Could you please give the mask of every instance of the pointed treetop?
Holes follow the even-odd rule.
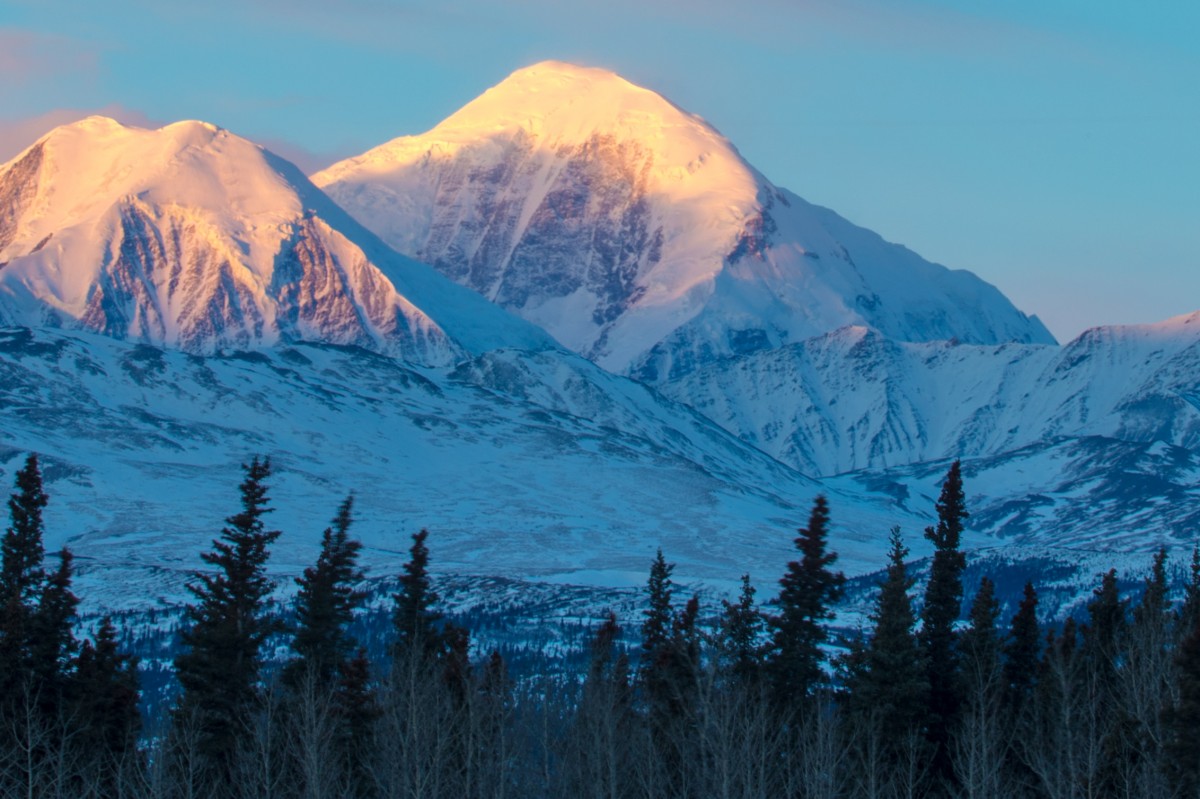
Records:
[[[645,619],[642,626],[642,644],[645,655],[644,664],[653,661],[654,657],[663,650],[670,638],[673,612],[671,605],[673,590],[671,575],[675,565],[666,563],[661,547],[652,562],[647,585],[649,607],[644,612]]]
[[[400,577],[400,591],[393,596],[394,604],[393,622],[396,634],[395,651],[398,656],[434,657],[440,653],[443,643],[438,626],[443,616],[434,607],[441,598],[433,589],[428,570],[429,560],[429,550],[426,544],[429,533],[425,528],[413,534],[409,560],[403,565],[403,573]]]
[[[13,601],[30,606],[36,601],[39,587],[44,578],[42,564],[44,556],[42,512],[50,500],[43,489],[43,483],[37,456],[31,453],[27,458],[24,467],[17,472],[15,483],[16,490],[8,500],[10,523],[0,543],[0,597],[4,602]]]
[[[1041,640],[1036,612],[1038,598],[1032,582],[1027,582],[1017,611],[1012,618],[1009,639],[1004,649],[1005,659],[1004,674],[1009,690],[1022,700],[1032,688],[1037,678],[1037,665],[1040,652]]]
[[[824,658],[823,645],[829,636],[822,623],[834,617],[832,605],[840,599],[846,578],[843,573],[830,569],[837,559],[837,553],[826,550],[830,517],[828,502],[822,494],[815,498],[806,527],[800,529],[794,543],[801,556],[800,560],[790,562],[780,582],[781,590],[776,602],[780,612],[769,620],[774,632],[772,639],[771,670],[777,692],[791,701],[797,701],[811,692],[824,675],[821,665]]]

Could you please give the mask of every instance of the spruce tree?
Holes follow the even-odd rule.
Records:
[[[1182,637],[1188,635],[1200,619],[1200,545],[1196,545],[1193,549],[1190,567],[1189,580],[1185,590],[1184,598],[1178,613],[1178,628]]]
[[[948,470],[936,508],[938,516],[937,527],[926,527],[925,536],[935,547],[929,578],[925,592],[920,639],[925,653],[930,691],[928,740],[934,746],[932,769],[935,780],[948,783],[954,779],[948,746],[950,732],[958,710],[960,666],[954,625],[960,615],[963,590],[961,575],[965,568],[965,557],[960,548],[961,535],[967,517],[960,462],[956,460]]]
[[[1166,734],[1165,751],[1168,776],[1177,796],[1191,797],[1200,796],[1200,618],[1197,618],[1179,644],[1176,654],[1176,699],[1163,715]]]
[[[1169,586],[1166,572],[1167,552],[1165,548],[1160,548],[1153,560],[1150,575],[1145,579],[1143,593],[1139,605],[1134,609],[1133,618],[1135,625],[1160,628],[1167,624],[1170,607],[1168,594]]]
[[[321,549],[315,565],[306,568],[302,576],[295,579],[299,589],[296,602],[297,630],[291,645],[296,657],[284,671],[284,683],[295,689],[302,680],[311,679],[321,690],[332,687],[342,666],[351,656],[357,644],[348,632],[355,611],[365,599],[365,594],[354,587],[365,577],[357,562],[361,542],[349,538],[349,529],[352,523],[353,498],[349,495],[340,506],[332,524],[323,531]]]
[[[1162,766],[1166,759],[1164,742],[1167,737],[1163,711],[1170,705],[1177,680],[1174,655],[1172,651],[1174,618],[1168,597],[1167,552],[1162,547],[1155,555],[1150,573],[1145,580],[1141,600],[1132,612],[1132,622],[1120,643],[1117,686],[1115,692],[1122,706],[1119,720],[1121,745],[1136,752],[1114,759],[1129,765],[1119,781],[1125,783],[1132,780],[1146,786],[1147,793],[1166,794],[1169,788],[1163,780]]]
[[[748,574],[744,574],[738,602],[732,603],[723,599],[723,613],[718,634],[718,647],[726,670],[734,680],[744,685],[756,681],[762,666],[763,645],[760,640],[765,621],[761,613],[755,606],[754,599],[755,591]]]
[[[821,665],[823,658],[822,646],[828,637],[823,623],[834,617],[831,607],[841,596],[845,580],[844,574],[830,569],[837,559],[836,553],[827,552],[829,517],[828,502],[822,494],[815,501],[806,527],[800,530],[794,544],[802,556],[800,560],[789,562],[787,572],[780,580],[781,592],[775,603],[780,611],[768,620],[773,631],[769,666],[777,694],[786,705],[796,706],[809,695],[823,677]]]
[[[43,483],[36,455],[30,453],[23,468],[18,471],[15,482],[16,491],[8,500],[10,523],[0,544],[0,594],[6,601],[15,600],[30,609],[36,604],[45,575],[42,570],[44,530],[42,512],[50,500],[43,489]]]
[[[428,537],[428,531],[423,529],[413,535],[409,561],[404,564],[400,582],[400,591],[394,595],[393,623],[396,636],[394,651],[395,657],[432,660],[441,653],[444,644],[438,627],[442,617],[435,607],[440,598],[434,590],[428,573],[429,551],[425,543]]]
[[[270,460],[255,457],[250,465],[242,465],[246,476],[240,486],[242,511],[228,518],[219,539],[212,541],[212,551],[201,554],[202,560],[216,571],[196,573],[188,588],[197,601],[186,608],[182,641],[185,650],[175,658],[176,672],[183,690],[177,713],[194,719],[200,729],[202,754],[208,758],[218,780],[226,780],[245,722],[258,697],[258,682],[262,663],[261,649],[268,636],[281,628],[266,612],[265,602],[273,586],[265,572],[269,546],[281,533],[265,529],[264,516],[269,513],[266,481],[271,472]]]
[[[651,566],[647,584],[648,606],[643,614],[645,618],[641,627],[642,639],[642,651],[639,672],[639,677],[653,711],[657,713],[663,712],[663,707],[669,700],[671,690],[670,681],[671,638],[674,612],[671,605],[673,587],[670,575],[675,566],[667,563],[660,547]]]
[[[38,605],[30,622],[29,648],[34,690],[38,695],[41,709],[46,718],[53,719],[68,711],[66,707],[78,643],[72,633],[79,601],[71,589],[73,555],[66,547],[59,552],[59,566],[43,584]]]
[[[898,738],[912,731],[922,729],[928,697],[928,680],[922,651],[914,632],[915,618],[909,593],[914,581],[908,576],[905,560],[908,554],[898,528],[892,528],[890,536],[889,564],[871,615],[873,628],[865,644],[851,660],[847,677],[850,707],[860,716],[871,716],[886,730]]]
[[[628,674],[629,670],[628,657],[620,648],[619,643],[622,631],[614,611],[609,610],[606,614],[603,622],[594,635],[590,644],[590,659],[587,683],[599,685],[617,686],[623,694],[628,689],[629,683]]]
[[[15,698],[18,685],[31,678],[31,662],[30,643],[34,617],[45,584],[42,511],[48,504],[36,455],[30,454],[16,476],[15,491],[8,500],[10,523],[0,541],[0,698]]]
[[[1111,569],[1103,575],[1101,585],[1093,591],[1093,597],[1087,606],[1089,621],[1083,628],[1083,684],[1088,691],[1095,720],[1094,738],[1106,754],[1094,772],[1087,775],[1090,786],[1103,795],[1115,795],[1121,782],[1119,774],[1130,767],[1128,757],[1141,755],[1120,747],[1118,741],[1129,732],[1121,701],[1118,669],[1124,660],[1123,649],[1128,625],[1127,612],[1128,601],[1119,597],[1116,569]]]
[[[1000,660],[1001,646],[996,627],[1000,609],[996,599],[994,583],[987,577],[983,577],[969,612],[969,626],[962,634],[959,649],[964,662],[969,661],[972,670],[979,674],[995,672],[998,676],[1001,665]]]
[[[668,677],[673,705],[672,712],[675,716],[681,715],[690,707],[698,679],[701,659],[701,637],[699,629],[700,600],[698,595],[693,595],[674,619],[670,644],[670,655]]]
[[[1127,625],[1127,601],[1120,598],[1118,590],[1116,569],[1111,569],[1102,576],[1101,585],[1093,591],[1093,596],[1087,607],[1089,622],[1084,628],[1085,651],[1089,659],[1096,663],[1101,677],[1109,682],[1115,677],[1120,641]]]
[[[117,632],[110,616],[105,616],[95,634],[94,641],[83,642],[77,661],[76,681],[77,687],[77,712],[76,723],[81,739],[80,749],[94,759],[92,769],[99,775],[105,795],[116,796],[116,770],[135,750],[140,725],[137,659],[120,651],[117,640]]]
[[[1014,715],[1028,698],[1036,682],[1041,639],[1037,616],[1037,594],[1032,582],[1026,582],[1023,597],[1011,622],[1009,638],[1004,648],[1005,661],[1004,672],[1009,695],[1008,703]]]
[[[376,694],[371,684],[370,666],[365,649],[360,648],[354,657],[339,665],[338,685],[334,696],[334,705],[339,721],[339,741],[352,797],[367,797],[372,795],[372,780],[370,770],[370,755],[374,742],[375,726],[382,713]]]

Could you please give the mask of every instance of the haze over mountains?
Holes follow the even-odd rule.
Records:
[[[1190,546],[1200,520],[1200,313],[1149,326],[1095,329],[1060,348],[1042,325],[972,273],[948,270],[769,183],[709,124],[611,73],[549,62],[519,71],[423,136],[401,137],[306,179],[294,166],[229,132],[195,121],[146,132],[97,117],[57,129],[0,168],[0,327],[0,460],[8,476],[31,449],[45,458],[59,543],[70,540],[102,587],[116,571],[170,597],[231,508],[238,462],[262,451],[280,466],[281,570],[299,569],[341,496],[356,489],[372,562],[392,564],[421,525],[442,533],[444,564],[457,572],[621,585],[637,582],[659,544],[680,566],[679,577],[734,581],[745,569],[772,580],[815,493],[831,493],[837,548],[851,573],[880,565],[890,524],[903,524],[916,553],[948,460],[964,458],[974,547],[1019,544],[1006,558],[1081,547],[1141,553],[1164,542]]]

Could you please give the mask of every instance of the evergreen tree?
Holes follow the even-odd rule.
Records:
[[[699,595],[693,595],[674,619],[670,647],[668,678],[671,689],[671,699],[674,704],[672,711],[673,715],[682,715],[690,706],[697,683],[701,656],[701,638],[698,625],[699,621],[700,604]]]
[[[1032,738],[1036,731],[1032,697],[1036,693],[1041,645],[1041,633],[1037,617],[1038,595],[1032,583],[1027,581],[1023,590],[1023,597],[1010,623],[1008,638],[1003,647],[1004,660],[1003,671],[1002,721],[1016,738]],[[1019,755],[1017,747],[1010,745],[1005,760],[1004,775],[1011,786],[1022,786],[1026,789],[1037,782],[1026,761]],[[1015,795],[1029,795],[1029,790],[1015,790]]]
[[[609,611],[590,642],[590,663],[574,711],[572,722],[563,732],[562,759],[563,784],[560,790],[549,795],[600,797],[630,797],[630,774],[634,764],[632,757],[639,753],[635,739],[638,730],[635,726],[627,656],[619,645],[621,630],[614,612]]]
[[[1176,700],[1164,713],[1166,734],[1165,751],[1168,775],[1177,795],[1187,797],[1200,796],[1200,619],[1196,619],[1179,645],[1176,654],[1177,677],[1176,682]]]
[[[72,632],[79,600],[71,590],[71,569],[73,557],[69,549],[65,548],[59,554],[59,566],[42,587],[40,600],[30,623],[29,647],[33,682],[44,717],[54,719],[65,711],[78,643]]]
[[[754,601],[755,590],[747,573],[742,578],[742,588],[737,604],[723,599],[724,610],[718,635],[718,647],[726,668],[735,680],[748,685],[756,680],[762,665],[763,646],[760,641],[764,624],[763,616],[755,606]]]
[[[269,459],[254,458],[250,465],[242,465],[246,475],[240,486],[242,511],[227,519],[219,540],[212,541],[212,551],[201,554],[202,561],[215,569],[214,573],[197,573],[188,588],[197,601],[185,611],[186,626],[181,636],[185,649],[175,660],[176,672],[183,690],[179,708],[179,716],[194,717],[201,734],[201,750],[221,781],[229,778],[230,766],[247,717],[257,700],[262,645],[270,634],[280,629],[278,623],[267,615],[264,603],[273,587],[265,572],[269,544],[281,533],[266,530],[263,517],[269,512],[266,481],[271,472]]]
[[[100,773],[105,795],[116,795],[115,772],[124,759],[134,752],[140,724],[137,659],[119,651],[116,631],[110,616],[105,616],[92,641],[85,641],[80,649],[76,674],[78,715],[76,725],[82,738],[80,749],[93,757],[93,768]]]
[[[914,632],[915,618],[909,593],[914,581],[907,575],[905,560],[909,551],[904,545],[898,528],[892,528],[890,536],[889,565],[870,618],[874,625],[867,642],[849,658],[847,680],[850,708],[860,717],[870,717],[898,740],[909,732],[922,730],[928,696],[928,679],[922,651]]]
[[[628,698],[627,693],[629,686],[629,667],[627,654],[620,650],[619,643],[622,630],[617,620],[616,613],[610,610],[606,615],[604,621],[594,636],[590,645],[591,655],[586,685],[603,686],[616,689],[625,702]]]
[[[1121,637],[1127,625],[1127,601],[1121,599],[1118,590],[1116,569],[1112,569],[1103,575],[1101,585],[1093,591],[1093,597],[1087,606],[1089,622],[1084,628],[1085,651],[1090,660],[1095,662],[1105,680],[1110,681],[1115,674]]]
[[[1165,548],[1160,548],[1153,560],[1150,574],[1145,580],[1141,603],[1134,609],[1133,618],[1135,625],[1159,628],[1167,625],[1170,607],[1168,594],[1169,586],[1166,572],[1167,552]]]
[[[445,624],[441,633],[444,645],[443,654],[443,679],[457,708],[461,709],[471,689],[473,677],[470,660],[470,635],[467,629],[459,625]]]
[[[843,573],[831,571],[831,567],[837,559],[836,553],[826,551],[829,520],[828,502],[822,494],[815,499],[807,526],[801,529],[794,543],[802,556],[800,560],[789,562],[787,572],[780,580],[781,592],[776,601],[779,612],[768,620],[773,630],[771,656],[769,664],[776,692],[786,704],[795,706],[813,690],[823,677],[821,665],[823,654],[821,647],[828,638],[823,623],[834,616],[830,606],[841,597],[845,579]]]
[[[1040,645],[1040,631],[1036,613],[1038,597],[1032,582],[1027,582],[1017,611],[1012,618],[1009,639],[1004,648],[1005,659],[1004,670],[1005,678],[1009,691],[1009,706],[1015,714],[1028,698],[1036,682]]]
[[[48,505],[48,496],[44,491],[37,456],[30,453],[23,468],[17,472],[15,483],[16,491],[8,500],[10,523],[0,544],[0,594],[6,601],[14,600],[29,608],[36,604],[44,578],[42,564],[44,555],[42,510]]]
[[[374,744],[375,726],[382,713],[375,691],[372,687],[370,666],[365,649],[360,648],[354,657],[340,664],[338,684],[334,697],[335,707],[339,720],[340,743],[351,788],[351,795],[355,797],[367,797],[371,795],[370,753]]]
[[[0,698],[14,698],[21,681],[30,678],[31,659],[30,644],[34,616],[45,585],[42,512],[48,503],[36,455],[30,454],[16,476],[15,491],[8,500],[10,523],[0,541]]]
[[[660,547],[651,566],[647,585],[648,605],[642,627],[642,649],[639,676],[653,713],[665,713],[665,706],[670,700],[671,689],[670,680],[671,641],[674,612],[671,605],[673,586],[670,576],[674,566],[667,563]]]
[[[1092,599],[1087,606],[1089,621],[1083,628],[1083,676],[1093,708],[1095,729],[1094,738],[1105,755],[1099,766],[1087,775],[1088,783],[1102,795],[1115,795],[1119,789],[1120,773],[1134,767],[1130,760],[1141,755],[1120,746],[1120,739],[1129,734],[1129,718],[1122,712],[1118,669],[1123,658],[1122,651],[1127,629],[1127,602],[1119,597],[1116,570],[1112,569],[1103,575],[1101,585],[1094,590]]]
[[[928,738],[934,749],[932,767],[935,780],[950,783],[953,779],[953,770],[948,749],[949,733],[958,710],[959,659],[954,625],[960,614],[963,591],[961,576],[965,566],[965,557],[960,548],[960,542],[967,514],[959,460],[955,461],[947,473],[936,508],[938,516],[938,526],[926,528],[925,536],[935,547],[929,578],[925,592],[920,639],[925,653],[930,691],[929,698],[930,716]]]
[[[1119,721],[1120,746],[1128,751],[1113,760],[1126,765],[1124,772],[1118,776],[1118,784],[1139,783],[1151,794],[1164,795],[1170,790],[1163,780],[1163,766],[1166,761],[1165,741],[1168,737],[1164,723],[1164,711],[1171,703],[1177,681],[1174,654],[1171,650],[1174,618],[1168,597],[1167,554],[1165,548],[1156,552],[1150,573],[1145,580],[1141,602],[1133,609],[1132,622],[1119,644],[1118,683],[1115,690],[1121,706]]]
[[[1190,578],[1185,590],[1184,599],[1178,613],[1178,627],[1180,634],[1186,636],[1200,620],[1200,545],[1196,545],[1193,549],[1190,567]]]
[[[361,605],[366,595],[354,587],[365,575],[356,563],[361,543],[348,537],[352,520],[353,497],[349,495],[340,506],[331,526],[325,529],[316,565],[306,568],[302,576],[295,580],[299,588],[296,604],[297,628],[291,647],[298,657],[284,671],[284,682],[294,688],[304,679],[313,679],[318,687],[332,687],[341,667],[350,657],[356,645],[348,631],[355,609]]]
[[[983,577],[969,612],[969,626],[962,634],[959,648],[964,661],[970,661],[972,671],[981,674],[989,674],[994,671],[999,673],[1001,647],[996,626],[1000,611],[999,604],[995,597],[995,585],[988,577]]]
[[[428,531],[424,529],[412,536],[409,561],[404,564],[400,582],[400,591],[393,596],[394,603],[393,620],[396,637],[394,648],[396,657],[412,657],[433,659],[441,653],[443,642],[438,625],[442,618],[441,614],[434,609],[440,598],[433,588],[428,572],[429,551],[425,543],[428,537]]]

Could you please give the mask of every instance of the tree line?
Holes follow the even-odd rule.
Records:
[[[1079,622],[1039,623],[1037,588],[1028,582],[1016,613],[1004,620],[992,581],[982,577],[963,615],[965,557],[959,544],[967,514],[960,464],[949,467],[936,507],[937,523],[924,531],[934,548],[929,577],[920,593],[907,569],[908,550],[897,528],[866,629],[833,647],[828,629],[846,582],[828,545],[830,507],[818,496],[771,602],[759,603],[748,574],[737,597],[706,618],[697,595],[680,602],[670,564],[660,549],[650,567],[637,647],[625,648],[620,621],[611,611],[593,633],[584,670],[565,669],[562,658],[547,652],[532,673],[515,678],[498,652],[473,657],[469,631],[444,619],[429,568],[428,532],[416,532],[391,602],[391,640],[387,657],[370,659],[350,629],[366,598],[350,495],[322,534],[318,559],[296,579],[294,622],[286,626],[268,606],[274,587],[265,569],[277,530],[268,529],[270,461],[257,459],[244,466],[239,512],[229,517],[192,579],[175,670],[181,691],[169,712],[145,725],[139,715],[136,660],[119,650],[117,630],[106,617],[85,641],[76,640],[70,551],[63,549],[49,570],[42,544],[45,494],[37,460],[31,455],[15,478],[0,574],[0,799],[43,797],[162,799],[581,797],[586,799],[806,797],[1200,797],[1200,554],[1194,552],[1183,601],[1171,603],[1165,550],[1156,555],[1137,604],[1118,593],[1115,569],[1104,574]]]

